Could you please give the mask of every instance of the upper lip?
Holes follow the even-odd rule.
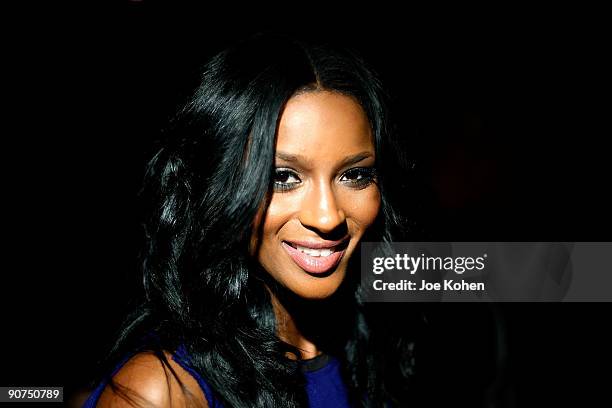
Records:
[[[285,242],[295,245],[308,248],[315,249],[326,249],[333,248],[342,244],[348,241],[348,237],[335,241],[327,240],[285,240]]]

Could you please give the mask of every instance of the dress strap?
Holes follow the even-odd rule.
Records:
[[[222,403],[215,398],[212,388],[210,386],[199,373],[192,368],[190,364],[188,354],[184,346],[182,343],[172,355],[172,359],[175,361],[196,380],[203,392],[210,408],[223,408]]]
[[[330,355],[323,353],[313,358],[298,361],[299,366],[302,372],[306,373],[315,371],[327,366],[330,361]]]

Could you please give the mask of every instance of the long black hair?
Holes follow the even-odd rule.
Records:
[[[377,174],[382,203],[380,214],[369,232],[371,240],[391,241],[407,225],[393,204],[395,183],[404,178],[402,158],[387,117],[386,98],[378,78],[355,53],[340,48],[310,45],[280,35],[256,35],[216,55],[205,66],[199,87],[172,122],[161,147],[149,164],[145,179],[144,198],[151,206],[145,223],[146,247],[143,265],[144,302],[130,317],[122,330],[114,354],[123,353],[127,348],[152,349],[159,351],[185,347],[192,365],[210,384],[217,398],[230,407],[295,407],[307,405],[304,382],[296,360],[287,357],[288,352],[299,355],[299,351],[278,338],[268,288],[275,286],[248,253],[249,240],[253,233],[255,215],[269,200],[274,166],[274,147],[279,118],[288,99],[297,92],[326,90],[351,96],[360,103],[369,119],[375,141]],[[357,279],[347,277],[347,282],[329,299],[308,304],[308,310],[318,316],[316,324],[308,324],[308,316],[303,317],[305,331],[311,330],[323,350],[338,356],[343,364],[342,372],[354,404],[375,407],[390,402],[402,403],[412,368],[412,344],[404,338],[394,339],[362,301]],[[305,301],[294,298],[275,287],[298,321]]]

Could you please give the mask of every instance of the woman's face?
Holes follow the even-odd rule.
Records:
[[[300,93],[289,100],[280,118],[276,146],[274,191],[266,213],[256,219],[260,235],[254,238],[252,245],[258,245],[257,259],[266,271],[282,285],[303,298],[322,299],[334,293],[345,277],[348,261],[367,228],[374,222],[380,207],[380,195],[374,170],[375,152],[369,121],[362,108],[353,98],[329,91]]]

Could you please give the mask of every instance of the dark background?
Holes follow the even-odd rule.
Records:
[[[598,10],[434,10],[426,13],[414,10],[347,9],[334,12],[316,7],[277,15],[257,10],[169,9],[142,2],[126,2],[114,9],[44,7],[31,4],[25,9],[4,11],[5,115],[3,130],[3,189],[5,237],[1,312],[3,357],[0,367],[0,385],[58,385],[70,394],[88,385],[124,314],[135,302],[142,235],[137,195],[146,162],[162,127],[197,83],[199,66],[227,45],[256,31],[278,31],[309,39],[327,40],[357,49],[380,74],[391,96],[393,113],[416,166],[419,184],[405,196],[406,202],[419,201],[415,215],[428,239],[463,241],[610,241],[609,132],[604,122],[609,116],[609,67],[605,65],[607,28],[598,20]],[[423,366],[418,398],[463,406],[484,406],[486,390],[495,381],[499,406],[524,407],[594,402],[604,395],[610,356],[609,304],[509,304],[487,305],[443,304],[424,307],[430,325],[420,354]]]

